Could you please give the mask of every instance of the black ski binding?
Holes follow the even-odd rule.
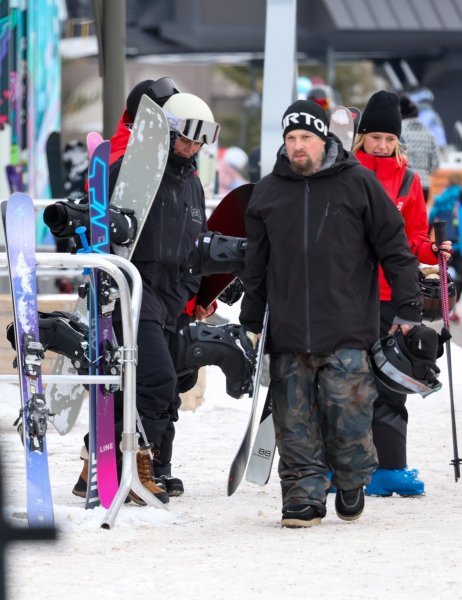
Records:
[[[87,297],[89,285],[88,282],[83,281],[79,283],[77,291],[78,295],[81,299],[85,299]]]
[[[24,367],[26,377],[36,379],[40,374],[41,363],[44,358],[44,349],[42,343],[36,339],[34,334],[29,333],[25,333],[23,339],[23,345]]]
[[[47,429],[47,420],[49,416],[53,416],[46,405],[45,396],[41,393],[34,393],[29,400],[27,407],[27,413],[26,432],[29,438],[30,446],[31,451],[43,451],[43,444]],[[24,420],[23,418],[25,409],[21,408],[19,416],[14,423],[22,440],[24,441],[23,434]]]
[[[118,289],[112,285],[111,278],[107,273],[101,273],[99,293],[99,298],[100,316],[111,314],[114,310],[116,301],[120,296]]]
[[[110,375],[114,376],[120,374],[122,353],[119,347],[114,347],[109,340],[105,340],[103,350],[101,365],[101,370],[104,375]],[[107,394],[113,393],[119,389],[119,386],[114,384],[106,384],[105,389]]]

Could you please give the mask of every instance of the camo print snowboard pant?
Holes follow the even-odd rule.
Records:
[[[326,492],[330,485],[327,475],[329,468],[333,471],[333,485],[344,490],[352,490],[369,483],[371,474],[377,466],[376,450],[373,444],[371,426],[374,401],[377,395],[367,351],[355,349],[341,349],[332,354],[316,353],[299,354],[291,353],[277,353],[271,355],[270,367],[273,403],[273,414],[278,452],[280,456],[279,469],[282,491],[283,509],[298,504],[325,505]]]

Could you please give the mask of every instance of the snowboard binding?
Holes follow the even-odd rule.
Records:
[[[79,239],[76,235],[76,228],[81,227],[86,227],[86,232],[90,232],[90,215],[89,204],[87,195],[81,192],[73,192],[69,197],[67,201],[59,201],[46,207],[43,216],[43,220],[56,238],[73,238],[79,245]],[[109,208],[110,220],[110,241],[122,246],[128,246],[133,243],[136,236],[137,228],[137,223],[134,211],[129,209],[116,207],[111,205]]]
[[[229,324],[222,326],[215,326],[204,323],[192,323],[179,332],[178,348],[176,364],[177,375],[181,376],[183,372],[199,368],[208,365],[218,365],[226,377],[226,392],[234,398],[239,399],[243,394],[250,393],[252,386],[253,365],[242,348],[239,339],[240,325],[234,324]]]
[[[68,357],[79,374],[88,374],[88,327],[75,316],[65,312],[57,311],[47,313],[38,311],[39,320],[40,342],[33,340],[27,340],[27,347],[25,351],[30,356],[29,367],[32,371],[37,368],[37,360],[44,358],[44,353],[49,350]],[[14,328],[14,322],[7,325],[6,334],[7,338],[14,350],[16,350],[16,344]]]
[[[226,378],[226,389],[228,394],[237,399],[251,391],[252,385],[253,364],[240,340],[240,325],[234,324],[215,326],[204,323],[192,323],[178,332],[175,362],[176,371],[179,378],[195,372],[202,366],[211,365],[219,366]],[[59,311],[49,313],[39,312],[40,346],[44,352],[49,350],[68,357],[79,374],[88,374],[89,365],[88,352],[88,327],[74,315]],[[102,355],[103,359],[103,374],[116,375],[120,373],[121,349],[113,346],[110,342],[106,342]],[[7,325],[7,338],[15,350],[14,323]],[[106,388],[109,394],[119,387],[111,385]]]
[[[245,251],[247,244],[247,239],[242,237],[226,236],[216,232],[207,232],[199,235],[194,248],[191,264],[191,271],[193,275],[209,276],[207,275],[231,273],[238,275],[244,268]]]

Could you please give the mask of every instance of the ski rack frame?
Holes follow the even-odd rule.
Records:
[[[123,428],[121,445],[122,457],[122,475],[117,493],[105,514],[101,527],[109,530],[114,523],[118,513],[131,489],[149,505],[166,510],[163,504],[143,487],[139,479],[136,461],[139,435],[136,430],[136,385],[137,339],[142,293],[142,282],[140,274],[134,265],[126,259],[117,255],[85,254],[71,255],[67,253],[48,253],[36,252],[36,264],[50,267],[99,268],[111,276],[119,289],[122,322],[123,342],[122,351],[123,359],[122,374],[118,376],[97,375],[91,376],[79,375],[73,376],[65,375],[43,376],[43,383],[69,382],[74,379],[80,383],[119,383],[124,391],[123,410]],[[0,381],[17,383],[17,374],[1,376]],[[0,266],[7,266],[7,256],[4,252],[0,254]],[[132,284],[132,293],[127,280],[127,275]]]

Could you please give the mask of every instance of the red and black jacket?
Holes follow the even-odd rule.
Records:
[[[438,264],[437,256],[432,249],[432,243],[428,234],[429,227],[426,206],[419,176],[404,164],[399,165],[396,157],[377,157],[360,150],[355,154],[361,164],[374,172],[376,176],[395,205],[402,215],[405,222],[405,230],[411,250],[422,264]],[[390,301],[392,297],[391,288],[381,268],[380,271],[380,301]]]

